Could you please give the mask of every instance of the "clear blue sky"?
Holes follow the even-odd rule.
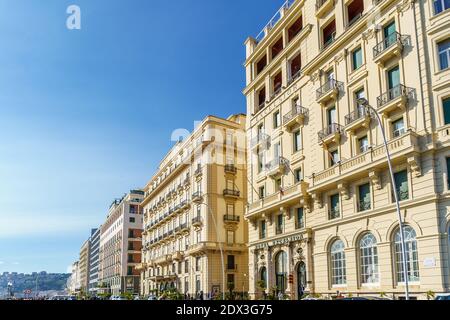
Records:
[[[89,236],[90,228],[99,225],[105,217],[110,202],[132,188],[143,186],[152,175],[160,160],[172,144],[169,137],[175,128],[193,129],[193,123],[209,114],[225,117],[232,113],[245,112],[245,100],[242,94],[245,76],[243,66],[245,51],[243,44],[248,35],[256,35],[283,2],[271,0],[51,0],[8,0],[0,3],[0,271],[30,272],[35,271],[64,272],[77,257],[82,242]],[[66,25],[66,8],[72,4],[80,5],[82,15],[82,30],[67,30]]]

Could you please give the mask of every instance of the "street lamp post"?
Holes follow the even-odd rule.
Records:
[[[224,301],[225,299],[225,292],[226,288],[225,283],[225,275],[224,258],[222,242],[218,241],[219,243],[219,247],[221,256],[222,276],[222,297]],[[200,202],[194,202],[198,205],[202,205],[206,206],[207,209],[213,220],[213,222],[215,226],[216,231],[216,235],[218,235],[218,229],[216,220],[212,211],[210,207],[207,203],[199,201]]]
[[[394,190],[394,197],[396,205],[396,209],[398,218],[401,244],[403,271],[403,275],[405,283],[405,296],[406,300],[409,300],[409,294],[408,273],[406,255],[406,247],[404,237],[403,223],[401,215],[400,206],[397,191],[398,190]],[[369,104],[368,100],[364,98],[357,99],[357,103],[366,108],[364,109],[373,114],[377,120],[382,133],[383,141],[386,152],[390,175],[392,185],[394,189],[396,189],[396,185],[392,166],[391,159],[385,132],[381,119],[376,109]]]

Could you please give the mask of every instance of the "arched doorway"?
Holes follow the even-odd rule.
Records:
[[[280,292],[284,294],[286,290],[287,270],[287,256],[286,252],[282,251],[281,251],[276,255],[275,262],[276,284],[278,294]]]
[[[304,262],[303,261],[299,263],[297,267],[297,289],[298,299],[300,300],[304,293],[305,289],[307,285],[307,279],[306,266]]]

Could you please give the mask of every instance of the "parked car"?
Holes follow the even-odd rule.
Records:
[[[156,296],[152,295],[149,295],[147,299],[148,300],[158,300]]]
[[[447,294],[437,294],[435,298],[435,300],[437,300],[450,301],[450,293],[445,293]]]

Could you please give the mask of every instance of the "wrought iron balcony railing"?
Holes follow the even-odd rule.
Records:
[[[382,107],[392,101],[402,96],[406,97],[410,97],[410,96],[414,91],[414,89],[412,88],[407,87],[401,84],[398,85],[390,89],[389,90],[378,97],[377,98],[377,104],[378,108]]]
[[[316,99],[318,100],[331,91],[335,90],[339,91],[343,91],[344,85],[344,83],[333,79],[330,79],[324,83],[320,88],[316,90]]]
[[[239,197],[240,195],[240,191],[232,189],[224,189],[223,194],[225,196]]]
[[[386,37],[373,48],[373,52],[374,58],[376,58],[381,54],[387,50],[392,46],[397,43],[402,44],[400,45],[405,45],[407,44],[410,37],[407,35],[402,35],[397,32],[395,32]]]
[[[303,116],[307,117],[309,113],[309,110],[299,105],[297,105],[293,107],[292,110],[285,115],[284,115],[283,119],[283,123],[285,124],[289,122],[293,119],[300,115]]]
[[[240,216],[232,215],[230,215],[226,214],[228,215],[224,215],[224,222],[240,222]]]
[[[267,134],[263,133],[259,133],[258,135],[251,140],[251,146],[254,147],[260,143],[266,143],[266,142],[270,141],[270,136]]]
[[[345,124],[346,126],[360,119],[366,118],[366,117],[370,116],[370,111],[366,108],[362,107],[358,107],[358,108],[346,116],[345,117]]]
[[[343,132],[343,127],[340,125],[336,123],[332,123],[322,130],[318,132],[319,142],[334,134],[342,134]]]
[[[288,160],[286,158],[279,156],[281,157],[277,157],[271,161],[267,163],[266,163],[265,167],[267,171],[270,171],[278,168],[282,166],[287,164]]]
[[[371,209],[371,202],[366,200],[361,200],[360,202],[359,200],[358,207],[358,211],[366,211]]]

